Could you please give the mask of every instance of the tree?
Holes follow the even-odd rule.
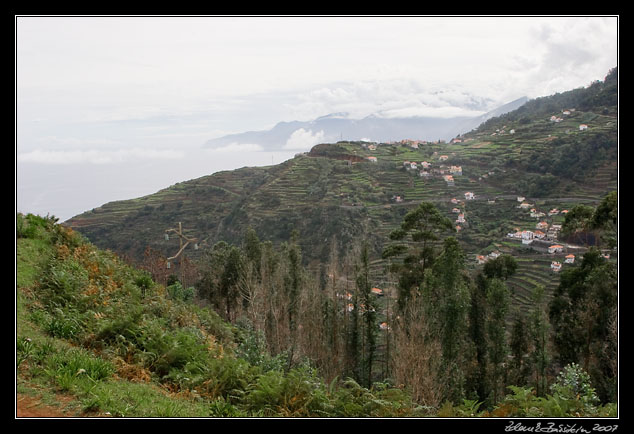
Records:
[[[244,266],[243,254],[240,248],[228,245],[225,241],[220,241],[213,246],[211,250],[206,253],[201,260],[199,265],[201,272],[201,276],[195,286],[200,297],[209,301],[218,311],[222,311],[226,320],[231,321],[240,295],[240,284],[243,276]]]
[[[592,217],[590,224],[591,228],[602,231],[602,239],[606,241],[608,248],[613,249],[617,246],[618,235],[617,231],[618,227],[618,196],[616,191],[613,191],[606,196],[597,207]]]
[[[487,333],[489,340],[489,358],[491,369],[491,380],[493,405],[497,404],[499,395],[503,394],[504,386],[504,379],[506,376],[505,363],[508,352],[508,348],[506,342],[506,327],[505,322],[509,304],[510,295],[507,287],[503,281],[497,278],[492,278],[487,287],[487,299],[490,313],[487,325]]]
[[[475,352],[475,364],[470,371],[468,381],[469,386],[468,389],[476,394],[479,401],[483,402],[488,399],[489,391],[487,371],[488,365],[488,346],[486,330],[486,321],[488,314],[488,308],[486,291],[487,287],[487,280],[482,272],[475,277],[475,284],[471,286],[470,297],[469,324],[468,333]]]
[[[356,284],[360,301],[360,312],[363,317],[364,329],[364,345],[362,345],[362,371],[366,381],[368,389],[372,383],[372,367],[374,360],[376,348],[376,340],[378,329],[376,319],[376,302],[372,294],[371,289],[368,246],[367,242],[362,245],[357,271]]]
[[[288,300],[288,305],[287,309],[290,340],[289,370],[293,362],[293,357],[296,347],[297,339],[298,317],[300,297],[303,281],[303,275],[301,263],[301,250],[298,243],[299,237],[299,232],[293,229],[290,242],[286,246],[287,275],[285,281],[285,288]]]
[[[454,403],[460,402],[464,397],[466,358],[465,352],[468,335],[467,320],[470,299],[469,292],[470,282],[465,272],[464,255],[458,242],[453,236],[444,240],[442,252],[435,261],[432,269],[426,272],[423,296],[427,312],[427,316],[431,321],[432,332],[439,339],[442,355],[439,374],[445,379],[444,398]]]
[[[585,205],[576,205],[566,214],[564,222],[562,225],[561,236],[565,238],[574,240],[576,242],[581,242],[587,246],[589,243],[588,233],[591,221],[594,211],[592,207]]]
[[[510,365],[509,383],[516,386],[526,386],[527,379],[530,374],[531,365],[528,360],[527,354],[529,354],[530,343],[529,338],[529,333],[526,315],[520,310],[515,315],[515,319],[512,327],[509,348],[512,358]]]
[[[224,299],[226,312],[226,318],[229,322],[233,319],[232,314],[235,309],[240,294],[239,289],[239,284],[243,271],[244,264],[243,260],[242,251],[238,248],[234,246],[229,248],[224,264],[224,268],[220,278],[219,294]]]
[[[606,260],[597,249],[591,248],[583,257],[580,266],[564,270],[560,277],[560,283],[549,306],[549,314],[554,333],[554,342],[559,362],[562,366],[571,363],[578,363],[590,374],[602,401],[606,402],[615,399],[616,378],[611,365],[613,356],[617,347],[616,336],[611,331],[618,300],[617,296],[618,286],[616,265]]]
[[[428,202],[422,202],[418,207],[405,215],[400,227],[390,233],[390,239],[394,241],[412,241],[415,245],[411,247],[405,244],[392,244],[385,249],[382,255],[384,259],[405,255],[401,263],[393,262],[391,271],[399,275],[398,309],[402,311],[411,296],[412,290],[420,288],[423,283],[426,270],[433,265],[436,254],[436,249],[443,234],[448,234],[454,231],[452,222],[446,217],[432,204]]]

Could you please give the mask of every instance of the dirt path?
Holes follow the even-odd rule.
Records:
[[[54,418],[67,417],[74,417],[71,415],[65,413],[58,408],[44,404],[38,399],[27,395],[17,394],[17,418],[28,418],[32,417],[37,418],[45,418],[50,417]]]

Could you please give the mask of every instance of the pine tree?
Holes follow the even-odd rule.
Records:
[[[532,344],[532,353],[531,358],[534,369],[533,375],[537,396],[545,396],[547,389],[547,382],[546,371],[550,362],[550,355],[548,350],[549,334],[550,325],[548,319],[546,311],[545,290],[542,285],[537,285],[534,289],[531,298],[533,307],[530,312],[529,317],[530,322],[529,327]]]
[[[436,249],[444,234],[448,234],[454,231],[452,222],[441,213],[432,203],[422,202],[418,207],[405,215],[400,227],[390,233],[390,239],[394,241],[404,241],[410,239],[415,245],[411,247],[405,244],[393,244],[384,249],[382,256],[385,259],[399,257],[406,253],[401,262],[392,262],[392,272],[399,274],[399,283],[398,308],[402,312],[414,290],[419,290],[423,283],[426,270],[433,266],[437,254]]]
[[[444,398],[454,403],[460,403],[465,396],[466,347],[468,336],[467,322],[469,307],[469,280],[464,268],[464,255],[458,241],[453,237],[449,237],[444,242],[443,250],[435,262],[433,268],[426,273],[425,284],[423,293],[425,306],[427,311],[426,317],[431,320],[432,330],[439,340],[442,351],[442,356],[439,375],[445,379]]]

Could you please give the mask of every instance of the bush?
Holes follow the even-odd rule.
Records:
[[[180,282],[176,281],[167,287],[166,289],[170,297],[175,300],[188,301],[193,300],[195,293],[194,288],[190,287],[185,289]]]

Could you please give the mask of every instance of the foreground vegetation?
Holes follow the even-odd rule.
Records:
[[[616,417],[617,405],[604,397],[617,378],[587,374],[599,349],[589,346],[584,354],[567,354],[566,364],[539,365],[539,360],[524,361],[525,355],[552,356],[544,347],[526,343],[512,362],[524,362],[508,370],[503,360],[510,355],[504,337],[495,334],[505,310],[504,279],[514,268],[509,258],[491,263],[475,286],[461,270],[461,249],[452,237],[429,239],[437,251],[424,249],[428,270],[420,270],[426,282],[421,293],[406,293],[405,298],[373,297],[367,250],[362,244],[346,258],[338,259],[338,248],[331,248],[331,260],[324,279],[312,278],[302,266],[297,236],[277,249],[248,232],[241,247],[219,242],[202,260],[205,266],[194,287],[184,287],[175,275],[164,280],[147,271],[129,266],[112,253],[98,249],[73,230],[58,224],[55,218],[17,214],[16,368],[17,393],[43,395],[52,401],[60,393],[73,398],[65,410],[75,415],[130,417]],[[578,318],[600,310],[572,311],[567,298],[587,296],[561,286],[559,321],[570,329]],[[548,316],[536,293],[536,309],[531,312],[532,339],[546,338]],[[610,278],[609,271],[598,259],[576,276],[574,288],[583,288],[588,276]],[[396,266],[390,271],[404,283],[406,273],[414,269],[397,246],[391,252]],[[449,328],[458,317],[472,329]],[[607,380],[598,395],[592,378]],[[474,315],[477,309],[486,306],[492,314],[485,316]],[[437,310],[420,301],[434,296]],[[490,303],[478,304],[478,287]],[[521,368],[528,365],[543,368],[526,374]],[[490,331],[479,334],[474,327],[480,323]],[[389,323],[392,329],[379,329],[379,321]],[[607,295],[613,289],[608,285],[600,286]],[[445,288],[443,295],[433,293],[434,288]],[[396,233],[393,240],[404,239],[405,233]],[[340,296],[349,288],[352,299]],[[553,366],[561,366],[554,375],[549,374]],[[586,335],[587,341],[593,343],[596,335]],[[390,309],[403,315],[398,320]],[[585,361],[586,370],[575,361]]]

